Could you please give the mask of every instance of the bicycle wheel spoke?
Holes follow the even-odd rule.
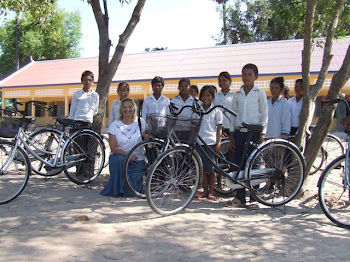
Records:
[[[337,225],[346,228],[350,228],[350,215],[349,184],[346,183],[345,178],[345,155],[340,157],[339,157],[332,162],[321,175],[319,187],[319,202],[323,211],[329,219]]]

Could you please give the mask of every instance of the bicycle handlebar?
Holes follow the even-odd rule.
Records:
[[[350,107],[346,100],[346,96],[344,94],[340,94],[339,93],[338,98],[326,100],[325,101],[326,104],[335,104],[341,102],[343,102],[346,106],[347,115],[349,115],[350,111]]]

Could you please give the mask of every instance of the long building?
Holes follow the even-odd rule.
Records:
[[[293,87],[296,79],[301,78],[303,40],[288,40],[229,45],[181,50],[170,50],[124,55],[111,84],[108,98],[103,126],[107,127],[112,103],[118,99],[117,86],[122,80],[128,82],[131,88],[130,96],[139,102],[152,93],[150,82],[154,76],[162,76],[165,80],[165,86],[162,93],[170,98],[178,95],[178,80],[187,77],[200,88],[207,84],[213,84],[217,86],[217,77],[221,71],[228,71],[232,77],[232,91],[237,90],[242,86],[241,75],[241,69],[247,63],[255,63],[259,69],[259,77],[256,84],[270,95],[269,86],[271,79],[277,76],[284,76],[286,86],[290,87],[290,94],[294,95]],[[86,70],[92,70],[95,74],[95,80],[98,81],[98,57],[40,61],[33,61],[0,82],[0,88],[2,92],[2,104],[4,108],[7,99],[17,98],[22,102],[33,100],[42,100],[53,106],[55,114],[61,117],[67,116],[73,93],[82,87],[80,81],[81,73]],[[326,79],[317,99],[314,121],[317,120],[324,97],[327,93],[333,75],[338,71],[341,66],[350,43],[350,35],[344,39],[334,41],[332,52],[333,56]],[[324,50],[315,43],[312,54],[311,63],[310,84],[315,83],[321,68],[323,52]],[[47,111],[38,109],[32,111],[37,120],[36,125],[47,125],[53,120]],[[332,128],[338,129],[338,120],[344,113],[336,113],[339,115],[334,121]],[[343,93],[350,94],[350,81],[348,81],[343,89]]]

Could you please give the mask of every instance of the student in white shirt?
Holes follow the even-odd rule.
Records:
[[[299,118],[303,103],[303,92],[302,79],[297,79],[295,83],[294,92],[295,90],[295,96],[289,99],[288,101],[290,105],[291,115],[291,130],[290,134],[294,136],[297,132],[299,125]]]
[[[122,82],[118,84],[117,92],[119,96],[119,99],[115,101],[112,105],[110,117],[109,121],[109,125],[111,125],[112,122],[118,119],[119,114],[119,110],[121,103],[121,101],[129,96],[130,88],[128,83],[126,82]]]
[[[83,71],[81,78],[81,82],[83,85],[82,89],[75,92],[72,99],[69,116],[68,118],[78,121],[84,126],[90,126],[93,122],[93,118],[98,112],[99,99],[99,95],[91,88],[94,82],[94,74],[90,71]]]
[[[218,78],[218,82],[220,89],[221,87],[221,92],[217,93],[216,92],[215,98],[214,105],[220,105],[224,106],[229,109],[232,110],[232,101],[234,93],[230,90],[231,84],[231,76],[228,72],[224,71],[219,74]],[[222,125],[223,131],[223,135],[225,136],[229,136],[230,134],[230,125],[231,123],[229,118],[224,115],[223,118],[223,127]]]
[[[240,165],[243,156],[243,163],[247,162],[244,156],[242,154],[249,133],[243,128],[242,123],[244,122],[252,124],[257,124],[264,125],[265,127],[262,133],[258,133],[254,132],[250,141],[257,143],[262,139],[266,130],[266,126],[268,118],[267,98],[266,93],[255,85],[255,81],[258,77],[258,69],[256,65],[252,64],[246,64],[242,69],[242,73],[243,87],[234,94],[232,108],[237,113],[237,117],[232,117],[232,122],[230,128],[230,137],[231,147],[234,152],[233,157],[233,163]],[[256,204],[246,205],[245,188],[237,190],[236,198],[232,201],[227,202],[228,206],[243,207],[253,209],[259,208]]]
[[[220,153],[222,130],[222,123],[223,115],[220,109],[216,108],[208,114],[204,115],[202,121],[199,132],[199,135],[204,141],[212,150],[218,154]],[[201,198],[206,197],[211,200],[216,200],[215,192],[214,191],[216,179],[214,167],[204,153],[199,148],[197,151],[201,157],[203,165],[203,179],[202,183],[204,192],[202,192],[195,194],[195,198]],[[202,101],[201,108],[204,112],[210,110],[213,106],[216,91],[214,86],[210,85],[206,85],[201,89],[200,96],[200,100]],[[208,149],[204,147],[205,152],[214,163],[217,163],[217,157]]]
[[[284,77],[277,77],[270,81],[270,90],[272,97],[268,101],[268,121],[266,135],[268,137],[277,137],[290,134],[291,124],[291,113],[290,106],[287,100],[283,97],[284,89]]]
[[[179,88],[179,95],[173,98],[171,101],[177,108],[178,112],[183,106],[188,105],[192,106],[194,101],[194,99],[190,94],[190,86],[191,84],[189,79],[187,78],[183,78],[179,80],[178,90]],[[190,108],[186,108],[181,112],[180,116],[185,117],[191,117],[193,112]]]

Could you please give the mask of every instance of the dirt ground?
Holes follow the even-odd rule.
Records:
[[[167,217],[159,216],[151,210],[146,200],[134,198],[112,198],[101,196],[99,192],[108,179],[107,169],[89,189],[76,186],[62,174],[47,180],[37,176],[32,176],[24,192],[15,200],[0,207],[0,261],[115,261],[200,261],[331,261],[350,261],[349,243],[350,239],[350,231],[335,226],[325,217],[317,203],[316,190],[302,199],[293,201],[287,205],[285,214],[280,210],[267,207],[261,205],[259,211],[225,207],[226,199],[220,199],[216,201],[202,200],[194,200],[182,213]],[[86,215],[89,221],[76,221],[77,217]]]

